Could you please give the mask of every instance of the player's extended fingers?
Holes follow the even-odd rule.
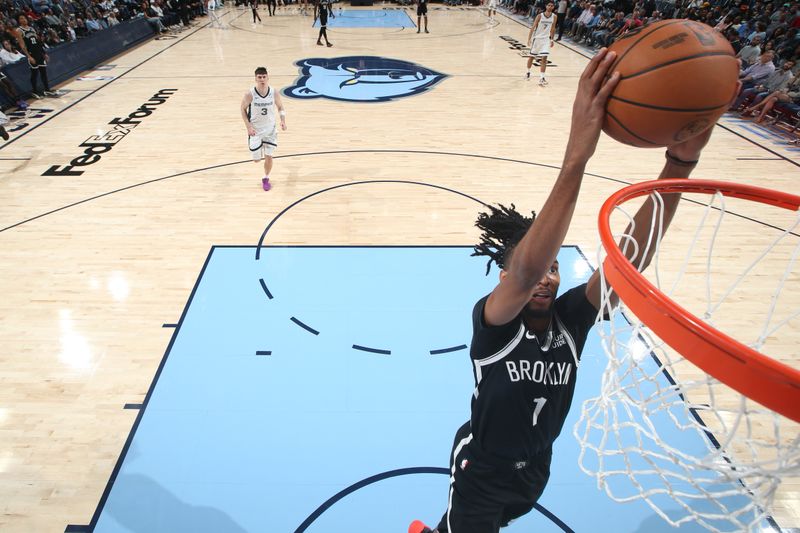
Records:
[[[590,61],[584,70],[581,76],[581,81],[589,79],[592,77],[598,66],[607,52],[607,48],[603,47],[597,53]]]
[[[611,51],[607,53],[600,63],[599,63],[592,76],[592,81],[596,91],[598,91],[608,76],[609,71],[615,61],[617,56],[616,52]]]
[[[602,85],[597,93],[595,100],[595,104],[599,105],[604,108],[609,97],[621,78],[620,72],[616,71],[609,76],[601,81]]]

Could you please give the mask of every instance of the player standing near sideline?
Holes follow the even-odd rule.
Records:
[[[245,94],[241,103],[241,114],[247,130],[249,148],[255,163],[264,158],[264,176],[262,180],[262,187],[264,191],[269,191],[271,186],[269,175],[273,165],[272,155],[277,145],[277,132],[274,107],[277,107],[280,118],[281,129],[286,131],[285,112],[280,95],[269,84],[268,73],[266,67],[258,67],[255,71],[256,86],[252,88]]]
[[[23,14],[18,17],[19,26],[16,31],[16,38],[20,49],[27,57],[31,72],[30,82],[34,96],[41,98],[41,94],[37,90],[37,78],[41,76],[43,87],[43,94],[46,96],[57,96],[57,94],[50,89],[47,71],[47,64],[48,56],[45,51],[43,44],[39,38],[36,30],[30,26],[27,19]]]
[[[428,8],[428,0],[417,0],[417,25],[418,29],[417,33],[420,33],[422,27],[421,23],[424,16],[424,32],[429,34],[428,27],[428,14],[427,16]]]
[[[538,217],[526,217],[514,209],[501,206],[479,216],[477,226],[484,231],[473,255],[487,256],[501,268],[499,283],[490,294],[475,304],[472,317],[473,333],[470,349],[475,384],[469,421],[456,432],[450,460],[451,474],[447,510],[434,531],[418,520],[409,525],[408,533],[496,533],[509,522],[528,513],[542,495],[549,478],[553,443],[560,433],[572,402],[580,356],[589,332],[603,304],[601,272],[597,269],[586,282],[557,297],[560,279],[557,255],[571,224],[586,166],[595,151],[604,119],[607,100],[620,79],[618,71],[607,77],[617,55],[604,48],[591,60],[581,76],[573,106],[571,129],[560,173]],[[662,203],[648,200],[639,208],[619,244],[625,256],[643,269],[648,265],[657,247],[648,245],[652,220],[662,220],[665,232],[676,212],[680,194],[664,194]],[[714,127],[694,137],[666,148],[666,161],[659,178],[689,178]],[[617,305],[616,295],[610,295],[611,305]]]
[[[567,10],[569,6],[568,0],[558,0],[558,7],[556,11],[557,18],[558,36],[556,40],[561,40],[566,19],[567,15]]]
[[[540,62],[540,78],[539,85],[544,86],[548,84],[545,75],[550,48],[553,46],[557,15],[553,14],[554,4],[552,1],[548,1],[544,12],[538,14],[530,30],[527,43],[530,48],[530,55],[527,61],[527,70],[526,79],[530,80],[531,69],[534,57],[538,58]]]

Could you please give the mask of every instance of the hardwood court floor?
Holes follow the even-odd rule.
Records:
[[[211,245],[256,244],[268,223],[291,203],[332,186],[360,183],[311,197],[280,219],[269,232],[270,244],[470,244],[476,241],[476,202],[453,191],[487,202],[515,203],[521,210],[539,209],[556,176],[566,143],[575,86],[587,59],[565,47],[555,46],[547,89],[523,80],[525,61],[508,42],[524,42],[529,29],[503,16],[492,26],[477,9],[433,9],[429,13],[431,34],[416,34],[414,28],[331,28],[332,48],[317,47],[310,17],[282,14],[252,26],[249,10],[226,9],[223,18],[231,27],[219,31],[201,23],[167,40],[154,40],[108,62],[115,67],[86,74],[115,79],[70,81],[64,98],[36,103],[46,111],[1,148],[0,158],[0,243],[3,249],[0,295],[0,530],[12,532],[63,531],[66,525],[89,523],[137,414],[123,405],[142,403],[173,331],[161,325],[176,323]],[[425,93],[388,102],[365,104],[318,98],[301,100],[284,97],[289,130],[280,134],[270,193],[260,189],[261,167],[250,162],[238,105],[258,66],[268,66],[273,88],[289,87],[299,77],[295,62],[309,57],[382,56],[413,62],[449,76]],[[591,259],[597,246],[596,215],[603,200],[623,184],[657,177],[662,165],[663,151],[627,148],[604,136],[590,165],[567,244],[579,245]],[[694,175],[799,192],[797,164],[719,127]],[[52,166],[59,168],[84,155],[83,141],[110,131],[112,119],[127,117],[165,88],[169,96],[96,161],[77,168],[81,175],[45,175]],[[800,485],[796,480],[781,489],[775,516],[783,527],[800,527]],[[748,246],[747,234],[774,231],[753,221],[736,243],[718,251],[720,261],[733,263]],[[786,361],[796,366],[800,331],[796,320],[781,331]],[[778,222],[771,209],[753,207],[752,218]],[[674,229],[668,238],[679,248],[689,235]],[[747,300],[739,300],[740,319],[750,311]]]

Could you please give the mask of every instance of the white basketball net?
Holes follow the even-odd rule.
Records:
[[[656,513],[675,527],[693,520],[712,531],[760,531],[769,516],[782,480],[800,476],[800,434],[798,424],[761,406],[704,373],[658,338],[622,304],[613,308],[609,302],[610,288],[603,282],[603,312],[611,316],[597,325],[608,361],[602,379],[600,396],[585,401],[574,434],[581,445],[580,469],[597,479],[598,486],[617,502],[644,500]],[[783,332],[793,336],[783,348],[785,357],[796,357],[800,310],[798,261],[800,240],[794,233],[800,225],[800,217],[787,211],[782,221],[785,232],[758,225],[726,211],[726,202],[737,202],[720,195],[691,195],[703,202],[687,208],[686,195],[662,244],[663,221],[654,215],[649,245],[657,248],[646,275],[663,293],[722,331],[757,350],[773,355],[770,344],[779,345]],[[727,228],[722,219],[732,222],[732,228],[749,227],[749,231],[732,235],[730,255],[721,260],[718,253]],[[751,258],[737,251],[737,239],[751,239],[754,233],[766,241]],[[694,236],[688,251],[668,247],[671,233],[678,231]],[[755,281],[772,286],[759,285],[750,317],[742,317],[742,300],[750,310],[748,291]],[[734,301],[739,305],[736,316],[725,316],[724,307]],[[633,217],[620,205],[615,210],[630,223]],[[662,205],[661,196],[654,192],[647,200]],[[686,228],[687,219],[699,220],[695,230]],[[699,302],[696,310],[683,305],[692,298]],[[644,254],[636,249],[637,266]],[[671,280],[665,272],[679,272]],[[736,324],[744,319],[749,328]]]

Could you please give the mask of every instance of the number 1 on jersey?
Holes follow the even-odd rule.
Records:
[[[533,426],[536,426],[538,421],[538,417],[543,407],[547,400],[546,398],[542,397],[534,399],[535,405],[533,416]]]

